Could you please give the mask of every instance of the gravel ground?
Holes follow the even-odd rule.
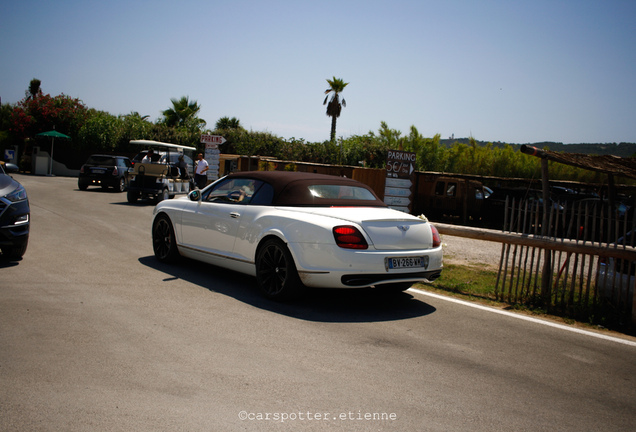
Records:
[[[498,269],[502,246],[501,243],[447,235],[441,235],[444,255],[444,262],[451,264],[467,264],[486,267],[496,270]]]

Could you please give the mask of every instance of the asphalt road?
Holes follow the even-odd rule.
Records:
[[[0,431],[232,431],[236,430],[457,431],[632,431],[636,422],[636,345],[598,338],[490,312],[410,291],[391,302],[368,291],[316,291],[292,304],[278,304],[260,298],[250,277],[190,261],[169,267],[156,262],[152,254],[150,231],[152,204],[128,205],[125,195],[93,189],[81,193],[74,178],[14,175],[27,189],[31,201],[32,225],[29,247],[23,261],[0,264]]]

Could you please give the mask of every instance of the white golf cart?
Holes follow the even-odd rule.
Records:
[[[134,203],[143,198],[150,198],[158,202],[181,194],[186,195],[190,190],[190,181],[193,177],[193,154],[197,148],[148,140],[131,140],[129,143],[146,147],[133,160],[133,167],[129,169],[129,181],[127,193],[128,203]],[[188,165],[187,173],[181,172],[177,165],[180,154]],[[150,161],[142,159],[151,151]]]

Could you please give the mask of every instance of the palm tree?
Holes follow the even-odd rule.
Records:
[[[230,118],[226,116],[219,119],[216,123],[215,128],[216,130],[235,129],[241,129],[240,120],[235,117]]]
[[[26,93],[28,101],[30,99],[34,99],[40,95],[42,94],[41,85],[41,80],[35,78],[30,81],[29,87]]]
[[[199,129],[205,126],[206,122],[202,119],[198,119],[197,115],[201,108],[197,102],[198,101],[190,101],[188,96],[184,96],[179,99],[171,99],[172,107],[162,112],[164,118],[164,122],[167,126],[176,128],[187,127],[194,127]]]
[[[345,83],[342,79],[335,78],[335,75],[332,80],[326,80],[330,86],[325,92],[326,97],[322,105],[327,105],[326,115],[332,117],[330,138],[331,142],[335,142],[336,134],[336,120],[340,115],[343,106],[346,106],[346,102],[343,97],[341,104],[340,101],[340,94],[349,83]],[[333,92],[333,94],[328,104],[329,94]]]
[[[147,115],[142,116],[139,112],[135,111],[131,111],[131,113],[126,115],[128,117],[129,117],[142,120],[146,120],[151,116]]]

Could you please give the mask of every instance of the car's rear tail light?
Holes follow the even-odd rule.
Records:
[[[338,226],[333,228],[333,234],[337,245],[342,248],[351,249],[367,249],[368,245],[364,237],[361,233],[356,227],[352,226]]]
[[[117,176],[118,174],[118,168],[116,167],[114,167],[112,174],[113,176]]]
[[[433,247],[435,248],[440,246],[441,244],[441,238],[439,233],[437,229],[434,225],[430,224],[433,238]]]
[[[85,167],[83,164],[80,169],[80,173],[82,173],[82,175],[85,171]]]

